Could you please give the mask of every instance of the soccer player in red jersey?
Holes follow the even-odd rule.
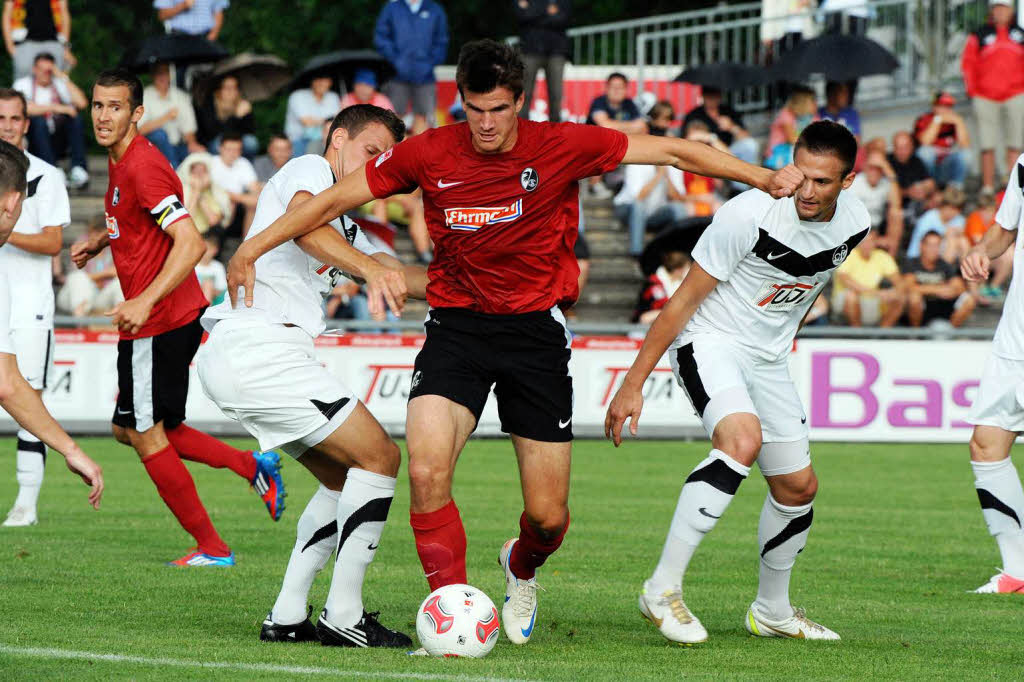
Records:
[[[519,522],[520,535],[506,542],[499,555],[507,583],[502,623],[511,642],[525,644],[534,632],[537,605],[535,571],[561,544],[569,524],[568,500],[572,430],[572,381],[569,374],[570,340],[562,312],[578,297],[578,268],[573,254],[578,222],[578,180],[610,171],[621,163],[672,165],[686,171],[743,182],[783,197],[792,193],[803,176],[792,167],[773,173],[696,143],[673,138],[626,134],[597,126],[529,122],[516,116],[523,104],[523,63],[514,48],[491,41],[476,41],[462,47],[456,76],[468,122],[431,130],[396,145],[342,181],[278,219],[262,233],[244,243],[229,265],[229,294],[244,284],[247,303],[251,303],[254,262],[264,252],[372,199],[421,188],[435,256],[428,270],[427,298],[432,308],[425,324],[427,338],[414,366],[407,421],[412,525],[420,558],[431,588],[466,581],[466,535],[450,490],[455,464],[480,415],[493,384],[503,431],[511,435],[519,466],[525,507]],[[396,295],[388,303],[402,303]]]
[[[213,526],[182,459],[201,462],[216,468],[229,468],[256,488],[275,521],[283,510],[284,490],[277,453],[243,452],[184,424],[190,364],[203,336],[199,318],[207,304],[193,271],[206,247],[183,204],[182,183],[161,153],[138,132],[137,123],[142,115],[142,84],[132,72],[117,69],[100,73],[93,90],[92,117],[96,140],[109,151],[109,185],[105,199],[107,234],[72,248],[72,259],[79,268],[108,245],[111,249],[125,300],[108,313],[120,332],[117,364],[119,395],[112,421],[115,439],[134,448],[161,496],[184,529],[196,539],[197,548],[171,564],[181,566],[234,566],[234,555]]]

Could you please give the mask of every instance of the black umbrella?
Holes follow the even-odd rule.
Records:
[[[290,90],[306,87],[314,77],[331,77],[337,82],[342,81],[350,85],[355,72],[360,69],[370,69],[375,73],[379,84],[391,78],[395,73],[394,67],[383,57],[373,50],[348,50],[328,53],[316,56],[310,59],[289,85]]]
[[[207,40],[203,37],[183,34],[162,34],[145,38],[138,46],[126,52],[121,61],[121,65],[136,71],[146,71],[159,61],[182,65],[215,62],[229,56],[229,52],[218,43]]]
[[[828,34],[799,44],[784,54],[771,70],[773,78],[779,81],[798,82],[813,74],[823,74],[827,79],[835,81],[851,81],[866,76],[891,73],[899,67],[899,62],[895,56],[880,44],[863,36]]]
[[[640,266],[645,276],[652,274],[662,265],[662,254],[669,251],[682,251],[688,253],[692,252],[702,234],[712,221],[710,216],[688,218],[675,223],[659,232],[645,247],[640,257]]]
[[[675,81],[686,82],[703,86],[716,88],[720,90],[728,90],[765,85],[771,80],[769,70],[763,67],[733,62],[720,62],[689,67],[676,77]]]
[[[197,102],[205,102],[214,86],[222,79],[229,76],[237,78],[242,98],[252,102],[259,102],[271,97],[288,83],[291,77],[291,72],[286,62],[275,56],[244,53],[224,60],[219,63],[193,87],[193,96]]]

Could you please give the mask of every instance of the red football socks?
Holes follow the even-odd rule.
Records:
[[[559,548],[569,527],[569,521],[567,517],[565,525],[557,536],[551,539],[546,539],[528,523],[524,512],[520,519],[520,526],[521,532],[518,540],[513,547],[509,560],[509,565],[514,576],[525,581],[534,577],[536,568],[544,564],[547,558]]]
[[[431,591],[445,585],[466,583],[466,535],[457,506],[452,499],[448,504],[435,511],[426,513],[410,513],[410,521],[414,534],[418,554]]]
[[[181,457],[187,460],[202,463],[214,468],[229,468],[247,481],[251,481],[256,475],[256,462],[250,453],[233,448],[220,440],[181,423],[173,429],[166,430],[167,438]]]
[[[200,552],[214,556],[228,556],[231,552],[215,529],[199,497],[191,476],[172,445],[142,459],[143,465],[156,486],[159,494],[183,528],[195,538]]]

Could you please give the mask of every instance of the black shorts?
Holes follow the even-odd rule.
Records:
[[[955,312],[957,299],[943,299],[926,297],[922,323],[927,324],[932,321],[938,319],[949,320]]]
[[[424,395],[438,395],[467,407],[478,422],[493,384],[502,431],[529,439],[546,442],[566,442],[572,440],[573,388],[569,372],[570,338],[559,313],[546,311],[514,315],[493,315],[451,308],[431,310],[426,323],[426,340],[415,361],[410,399]]]
[[[189,367],[200,345],[203,331],[199,320],[200,314],[192,322],[153,337],[119,341],[117,365],[119,395],[112,420],[113,424],[143,432],[162,422],[168,430],[184,422],[189,380]]]

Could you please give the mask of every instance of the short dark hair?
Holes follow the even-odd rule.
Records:
[[[486,39],[467,42],[460,51],[456,73],[456,81],[460,94],[464,97],[466,91],[481,94],[490,92],[499,87],[504,87],[511,91],[514,99],[518,99],[524,90],[524,63],[517,47],[491,40]]]
[[[606,83],[610,83],[613,79],[620,79],[628,85],[629,80],[626,75],[620,72],[613,72],[606,78]]]
[[[102,71],[96,78],[95,85],[105,87],[126,87],[129,91],[129,100],[132,111],[143,104],[143,87],[141,81],[135,73],[124,68],[119,67]]]
[[[666,100],[660,100],[653,105],[648,113],[649,119],[654,119],[660,116],[667,115],[671,118],[675,117],[674,109],[670,101]]]
[[[404,139],[406,132],[406,128],[404,123],[395,112],[374,105],[364,104],[357,104],[342,109],[332,120],[325,142],[324,152],[326,152],[334,132],[340,128],[345,130],[351,139],[357,136],[370,124],[377,123],[384,125],[389,130],[396,144]]]
[[[5,194],[12,191],[25,193],[27,185],[27,174],[29,162],[23,151],[7,142],[0,140],[0,193]]]
[[[243,142],[243,137],[241,133],[236,130],[229,129],[223,132],[221,136],[221,145],[225,142],[232,141]]]
[[[799,149],[805,149],[812,154],[830,154],[838,157],[843,163],[843,178],[853,170],[857,154],[857,142],[852,133],[844,125],[831,121],[823,120],[809,124],[800,134],[794,148],[794,158]]]
[[[830,98],[840,90],[845,88],[848,89],[847,83],[840,81],[827,81],[825,91],[826,99]]]
[[[943,235],[939,232],[935,230],[928,230],[921,238],[921,244],[926,239],[931,236],[937,236],[940,240],[943,239]]]
[[[27,102],[24,94],[17,90],[12,88],[0,88],[0,101],[6,101],[14,99],[21,100],[23,116],[27,118]]]
[[[277,130],[272,132],[268,141],[268,145],[276,140],[281,140],[288,141],[290,144],[291,141],[285,133],[279,130]]]
[[[33,65],[43,60],[47,60],[56,63],[56,58],[52,53],[48,52],[41,52],[37,53],[33,60]]]

